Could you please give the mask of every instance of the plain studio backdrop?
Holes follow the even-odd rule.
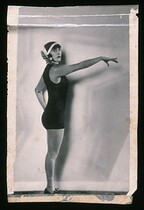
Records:
[[[127,192],[129,189],[129,156],[130,152],[129,141],[129,37],[128,14],[130,11],[129,7],[102,7],[92,7],[88,10],[84,6],[81,11],[78,7],[74,9],[64,8],[32,8],[20,8],[20,15],[38,15],[43,14],[47,15],[82,14],[108,14],[125,13],[128,15],[105,17],[101,16],[92,16],[90,20],[88,16],[60,18],[49,17],[29,18],[30,22],[35,21],[39,24],[52,23],[52,24],[69,22],[82,24],[86,22],[99,25],[75,27],[31,27],[19,27],[18,32],[17,89],[17,124],[16,141],[15,180],[15,191],[20,191],[43,190],[46,185],[46,178],[44,165],[47,148],[47,134],[45,129],[41,123],[41,116],[43,111],[35,95],[35,88],[42,74],[46,64],[42,58],[40,52],[44,44],[50,41],[56,41],[62,45],[63,57],[63,61],[67,64],[72,64],[83,60],[100,56],[118,57],[118,64],[110,62],[109,68],[103,61],[89,68],[74,73],[68,76],[70,83],[67,100],[66,115],[66,124],[65,133],[62,146],[59,155],[57,159],[55,180],[58,188],[65,190],[84,190],[107,191],[123,191]],[[24,17],[19,20],[26,22],[28,18]],[[109,26],[104,24],[110,23]]]

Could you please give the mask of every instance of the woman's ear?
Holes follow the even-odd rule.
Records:
[[[52,60],[52,55],[49,54],[48,57],[49,60]]]

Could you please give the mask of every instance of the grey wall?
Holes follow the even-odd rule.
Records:
[[[65,56],[66,63],[71,64],[85,59],[105,55],[103,56],[118,57],[119,64],[111,63],[109,68],[105,63],[101,62],[90,68],[69,75],[70,85],[67,103],[66,116],[66,123],[65,135],[59,156],[58,157],[56,168],[56,178],[57,184],[61,189],[90,190],[106,190],[127,191],[129,178],[129,47],[128,42],[129,30],[128,26],[98,26],[86,27],[52,28],[40,27],[25,27],[19,28],[18,49],[17,88],[17,142],[15,168],[15,189],[20,190],[42,189],[45,185],[46,180],[44,168],[44,161],[47,148],[46,131],[43,127],[40,121],[42,110],[36,98],[34,91],[36,85],[43,71],[45,64],[40,55],[40,51],[45,43],[54,39],[62,45]]]

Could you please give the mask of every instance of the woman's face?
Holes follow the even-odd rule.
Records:
[[[59,63],[61,61],[62,53],[61,48],[56,46],[57,47],[55,47],[51,50],[50,54],[52,57],[52,61],[56,62],[54,63]]]

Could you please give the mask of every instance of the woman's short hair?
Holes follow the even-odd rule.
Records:
[[[50,53],[52,49],[57,47],[60,48],[61,48],[61,45],[54,41],[50,41],[52,42],[47,42],[49,43],[45,44],[43,50],[41,50],[41,55],[44,60],[48,63],[50,60],[50,56],[51,58]]]

